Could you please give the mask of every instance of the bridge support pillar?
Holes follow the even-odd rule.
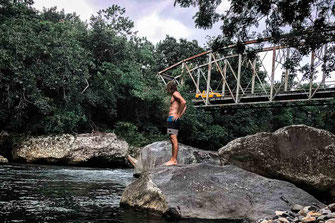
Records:
[[[270,99],[271,103],[273,101],[273,97],[274,83],[275,69],[276,69],[275,65],[276,55],[276,47],[273,47],[273,51],[272,64],[272,70],[271,79],[270,94]]]
[[[312,93],[313,81],[314,66],[315,56],[315,51],[312,51],[311,56],[310,74],[310,79],[309,94],[309,99],[313,98],[312,97]]]
[[[225,97],[226,80],[227,76],[227,61],[225,58],[224,62],[224,66],[223,75],[224,76],[222,86],[222,96]]]
[[[284,91],[286,92],[288,89],[288,80],[289,72],[287,68],[285,71],[285,78]],[[286,60],[288,60],[290,52],[290,50],[288,47],[287,51]]]
[[[254,94],[255,83],[256,71],[256,57],[253,62],[253,64],[252,71],[253,69],[252,76],[252,83],[251,90],[251,94]]]
[[[235,102],[236,104],[239,103],[239,92],[240,86],[241,72],[242,58],[242,54],[239,54],[238,69],[237,85],[236,88],[236,95]]]
[[[208,61],[209,59],[208,68],[208,72],[207,85],[206,100],[205,105],[207,106],[209,103],[209,99],[210,83],[211,78],[212,62],[212,53],[209,53],[209,56]]]

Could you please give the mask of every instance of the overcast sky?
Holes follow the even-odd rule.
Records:
[[[87,20],[98,11],[116,4],[126,9],[126,14],[135,24],[135,31],[138,31],[138,36],[147,37],[148,40],[155,44],[161,40],[165,39],[165,35],[169,35],[175,37],[176,39],[185,38],[190,41],[196,39],[201,46],[204,46],[207,41],[206,36],[216,36],[220,34],[220,22],[215,25],[211,30],[207,30],[197,29],[192,18],[197,11],[197,8],[182,8],[177,5],[174,8],[174,0],[34,0],[34,7],[42,11],[44,7],[47,8],[57,6],[58,10],[64,9],[68,13],[76,12],[76,14],[80,16],[82,20]],[[225,1],[216,9],[219,14],[229,9],[229,1]],[[266,66],[266,70],[271,71],[271,56],[266,56],[263,61]]]
[[[192,18],[197,10],[194,8],[182,8],[177,5],[174,8],[174,0],[34,0],[34,7],[43,11],[43,7],[48,8],[55,6],[60,10],[63,9],[68,13],[75,12],[80,16],[82,20],[89,20],[90,16],[101,9],[104,9],[114,4],[116,4],[126,8],[126,14],[135,24],[135,30],[137,30],[139,36],[147,37],[147,39],[154,43],[164,39],[167,34],[178,39],[181,38],[185,38],[189,40],[197,40],[202,47],[206,42],[206,36],[216,36],[220,33],[219,24],[217,24],[210,30],[197,29]],[[227,3],[219,5],[218,12],[222,12],[228,8]]]

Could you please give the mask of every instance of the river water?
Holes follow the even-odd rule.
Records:
[[[36,165],[22,165],[0,165],[0,222],[128,222],[153,222],[162,223],[167,221],[161,217],[128,209],[123,209],[119,207],[119,202],[123,191],[128,184],[132,182],[132,169],[103,169]]]

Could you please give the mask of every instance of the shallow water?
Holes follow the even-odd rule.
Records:
[[[119,203],[122,193],[126,186],[133,180],[132,173],[132,169],[102,169],[37,165],[0,165],[0,222],[160,222],[167,222],[166,219],[146,213],[120,208]]]

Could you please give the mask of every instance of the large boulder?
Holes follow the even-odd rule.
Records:
[[[55,136],[37,137],[30,137],[22,141],[13,149],[12,153],[14,161],[34,163],[43,163],[62,164],[73,165],[92,166],[115,167],[125,167],[129,165],[127,159],[128,149],[129,147],[127,142],[118,138],[114,133],[93,133],[89,134],[70,135],[68,134]]]
[[[301,186],[315,190],[328,192],[335,189],[335,153],[335,135],[327,131],[303,125],[295,125],[282,128],[272,133],[261,133],[236,139],[232,141],[218,151],[221,160],[223,164],[235,165],[246,170],[268,177],[287,180]]]
[[[171,144],[169,141],[159,141],[161,142],[156,142],[148,145],[144,147],[141,151],[139,155],[136,159],[137,161],[135,165],[134,174],[135,176],[139,176],[142,173],[152,169],[153,168],[162,165],[170,159],[172,151]],[[202,150],[189,146],[179,143],[179,148],[177,160],[178,164],[206,163],[217,165],[220,165],[220,161],[218,156],[216,152]]]
[[[254,221],[258,219],[273,215],[275,211],[282,211],[289,210],[292,205],[298,204],[307,206],[313,204],[323,207],[324,205],[312,196],[288,182],[271,179],[266,178],[231,165],[225,166],[211,165],[202,163],[200,164],[182,165],[173,167],[158,167],[146,173],[126,187],[120,202],[121,206],[128,206],[160,213],[162,215],[174,218],[205,219],[248,220]]]

